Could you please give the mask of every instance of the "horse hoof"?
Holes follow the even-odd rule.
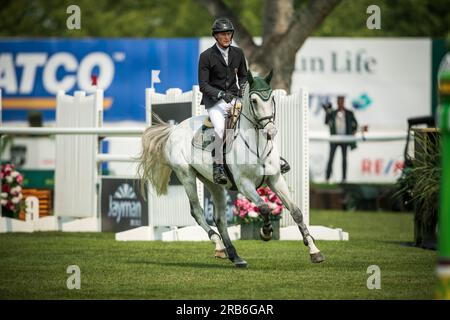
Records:
[[[262,227],[260,230],[260,236],[263,241],[270,241],[272,238],[272,234],[273,234],[272,230],[267,236],[264,232]]]
[[[316,252],[318,253],[310,254],[312,264],[313,263],[320,263],[324,261],[325,261],[325,257],[320,253],[322,252]]]
[[[215,258],[224,259],[228,258],[227,257],[226,250],[224,249],[222,250],[215,250]]]

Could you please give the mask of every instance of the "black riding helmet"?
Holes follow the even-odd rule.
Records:
[[[212,26],[212,35],[214,36],[215,33],[231,31],[233,33],[232,36],[233,36],[235,30],[233,25],[231,21],[227,18],[219,18],[215,20]]]

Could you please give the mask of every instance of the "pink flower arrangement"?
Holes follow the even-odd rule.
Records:
[[[250,223],[260,221],[264,221],[259,212],[259,208],[249,200],[241,194],[239,193],[236,200],[234,204],[233,213],[236,221],[240,223]],[[260,188],[256,190],[261,197],[268,205],[271,210],[270,218],[271,220],[280,219],[283,206],[281,201],[278,197],[269,187],[265,186]]]
[[[1,193],[0,200],[3,212],[11,212],[14,218],[18,217],[20,212],[24,207],[24,201],[22,193],[22,189],[23,177],[19,172],[15,170],[15,166],[12,164],[4,164],[1,168],[0,174],[1,184]]]

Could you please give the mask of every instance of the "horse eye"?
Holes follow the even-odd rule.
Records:
[[[252,103],[256,104],[257,102],[257,100],[253,98],[252,101]]]

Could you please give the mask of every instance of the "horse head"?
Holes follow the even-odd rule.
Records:
[[[245,112],[248,119],[254,126],[256,129],[263,130],[263,134],[270,140],[274,138],[277,132],[274,122],[275,118],[275,101],[270,83],[273,73],[272,69],[265,77],[253,76],[250,70],[247,71],[247,78],[248,84],[244,92],[244,105],[243,112]]]

